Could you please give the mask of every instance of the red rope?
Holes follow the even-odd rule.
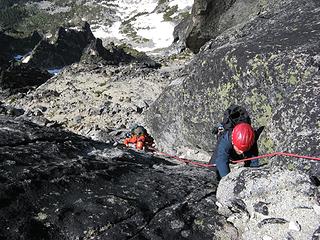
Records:
[[[267,154],[249,158],[243,159],[242,160],[230,161],[233,163],[239,163],[252,160],[270,157],[279,156],[286,156],[291,157],[300,158],[317,161],[320,161],[320,158],[307,156],[300,155],[291,153],[281,152],[275,152],[273,153]],[[198,162],[193,161],[188,159],[182,158],[172,155],[162,152],[157,151],[156,149],[151,149],[153,150],[157,153],[165,156],[170,157],[182,162],[198,166],[205,167],[212,167],[217,166],[214,164],[206,164]]]

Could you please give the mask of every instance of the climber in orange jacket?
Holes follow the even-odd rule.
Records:
[[[145,147],[152,146],[153,142],[153,141],[152,137],[149,136],[145,128],[141,126],[136,126],[138,127],[134,127],[131,131],[131,136],[125,139],[124,142],[125,145],[128,146],[131,144],[134,144],[136,148],[136,149],[141,150],[145,149]]]

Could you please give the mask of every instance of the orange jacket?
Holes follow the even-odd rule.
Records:
[[[133,136],[129,138],[127,138],[124,140],[124,144],[127,145],[130,143],[145,142],[146,139],[145,136]]]

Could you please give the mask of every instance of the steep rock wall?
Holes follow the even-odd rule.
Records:
[[[224,31],[230,28],[238,25],[239,28],[252,18],[263,15],[265,11],[276,10],[274,9],[280,8],[282,2],[289,2],[287,1],[261,0],[196,0],[194,3],[187,31],[185,37],[186,46],[194,52],[198,52],[201,46],[211,39],[216,37]]]
[[[174,80],[152,106],[146,118],[147,124],[159,147],[167,151],[174,150],[186,146],[204,150],[208,152],[212,149],[215,137],[211,134],[212,126],[221,120],[223,112],[229,105],[233,103],[245,106],[251,114],[254,127],[266,126],[259,143],[262,151],[288,150],[297,152],[301,154],[319,154],[319,125],[319,61],[320,47],[319,43],[320,29],[319,21],[320,3],[316,1],[295,0],[289,2],[280,9],[267,12],[264,16],[257,17],[248,23],[241,29],[233,29],[208,42],[181,74],[180,78]]]

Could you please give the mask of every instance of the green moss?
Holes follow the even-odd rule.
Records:
[[[232,94],[231,93],[233,90],[235,86],[235,84],[231,82],[228,82],[228,83],[220,85],[217,91],[217,95],[219,96],[220,107],[224,109],[226,109],[230,104],[231,99],[230,99]]]
[[[272,114],[272,108],[271,106],[267,104],[264,104],[260,106],[262,111],[262,115],[261,116],[257,118],[257,123],[262,126],[264,126],[268,125],[269,122],[271,118]]]
[[[296,75],[292,74],[291,74],[288,80],[288,84],[289,83],[292,85],[294,85],[298,83],[298,81]]]
[[[275,55],[271,55],[269,58],[267,57],[262,56],[258,54],[254,57],[255,58],[249,60],[249,68],[251,75],[255,78],[259,79],[264,78],[264,79],[270,81],[268,82],[272,82],[272,78],[269,71],[269,65],[268,61],[271,59],[275,59],[276,57]]]
[[[204,220],[202,219],[195,219],[194,222],[195,225],[203,227],[204,225]]]
[[[227,54],[224,59],[226,63],[229,68],[233,73],[233,76],[232,74],[231,79],[236,80],[234,81],[239,81],[241,77],[242,71],[241,66],[240,68],[237,64],[237,60],[236,56],[232,55],[230,56]]]
[[[296,168],[294,164],[293,163],[289,163],[287,166],[288,170],[290,171],[294,171]]]
[[[274,149],[275,145],[272,139],[268,138],[261,138],[263,139],[259,140],[259,145],[269,153],[274,152]]]

